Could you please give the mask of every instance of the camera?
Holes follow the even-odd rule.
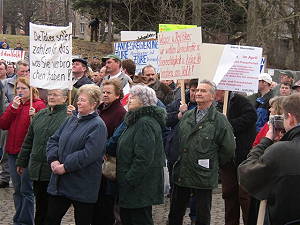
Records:
[[[283,121],[284,119],[282,115],[272,115],[271,117],[270,115],[269,122],[271,124],[272,124],[274,129],[277,130],[283,131],[285,130]]]

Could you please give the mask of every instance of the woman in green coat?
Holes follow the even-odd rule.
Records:
[[[118,143],[117,154],[117,179],[119,190],[119,196],[120,214],[123,225],[153,225],[152,214],[152,205],[163,203],[163,167],[165,164],[165,158],[162,137],[162,129],[165,125],[165,110],[156,106],[157,100],[154,90],[146,86],[136,85],[130,91],[128,106],[129,111],[125,117],[126,129],[121,136]]]
[[[18,156],[16,163],[17,167],[17,172],[22,175],[24,168],[28,168],[30,178],[33,182],[33,189],[36,199],[35,225],[41,225],[45,224],[45,220],[47,213],[48,198],[47,189],[51,174],[51,168],[47,161],[46,154],[47,141],[63,123],[67,117],[67,109],[65,104],[67,97],[67,90],[61,90],[57,89],[48,91],[48,107],[38,112],[33,118],[26,137],[23,144],[22,149]]]

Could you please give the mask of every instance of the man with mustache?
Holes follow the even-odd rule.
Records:
[[[170,103],[174,100],[174,95],[171,89],[166,85],[159,81],[157,74],[154,67],[151,65],[146,65],[142,70],[142,74],[140,80],[143,83],[147,85],[155,91],[156,93],[157,98],[163,102],[166,105]]]

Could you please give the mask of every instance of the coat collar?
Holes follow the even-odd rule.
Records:
[[[67,106],[66,104],[61,104],[63,105],[56,105],[52,108],[54,109],[52,111],[50,106],[48,106],[49,113],[52,114],[65,110],[66,112]]]
[[[203,119],[203,120],[198,123],[202,123],[204,121],[214,121],[217,113],[217,110],[212,104],[209,109],[207,114],[206,115]],[[193,108],[195,109],[190,110],[190,111],[187,117],[187,123],[188,123],[194,126],[196,125],[196,119],[197,107]]]
[[[297,139],[300,138],[300,126],[297,126],[295,127],[290,130],[284,135],[280,141],[289,141],[294,139],[297,138]]]
[[[164,128],[165,127],[166,113],[164,109],[160,107],[156,106],[143,106],[145,107],[141,107],[135,110],[129,111],[126,115],[124,121],[125,119],[125,122],[128,126],[132,125],[138,121],[141,118],[145,116],[148,116],[154,118],[160,125],[160,126]]]
[[[119,99],[117,99],[110,104],[106,106],[105,107],[104,103],[101,103],[98,108],[99,112],[101,113],[103,111],[108,111],[108,110],[116,108],[116,106],[120,106],[121,104]]]
[[[96,111],[90,114],[84,116],[80,116],[80,118],[77,117],[78,113],[77,111],[73,111],[73,113],[72,117],[76,118],[80,123],[80,121],[89,120],[95,117],[99,116],[97,112]]]
[[[21,105],[25,106],[30,105],[30,99],[28,99],[25,103],[21,104]],[[42,101],[41,100],[40,98],[35,98],[35,100],[34,98],[32,102]]]

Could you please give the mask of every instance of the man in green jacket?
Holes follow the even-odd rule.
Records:
[[[198,85],[195,96],[197,104],[196,108],[185,113],[179,124],[177,133],[178,147],[178,152],[179,156],[173,168],[173,175],[174,189],[172,194],[169,217],[169,225],[182,225],[187,205],[191,195],[194,195],[196,199],[196,225],[210,225],[210,215],[212,196],[212,189],[218,186],[218,172],[219,168],[234,159],[235,142],[232,127],[224,115],[218,112],[216,108],[212,105],[215,95],[216,87],[211,81],[203,80]]]
[[[48,198],[47,189],[51,174],[51,170],[50,166],[47,162],[46,153],[47,141],[63,123],[67,117],[67,110],[65,102],[66,102],[68,90],[62,90],[56,89],[48,91],[48,107],[38,112],[33,118],[26,137],[23,144],[22,149],[18,156],[16,163],[17,167],[17,171],[20,175],[24,172],[24,168],[28,168],[30,178],[33,182],[33,188],[36,200],[35,225],[41,225],[45,224],[45,220],[47,213]]]

